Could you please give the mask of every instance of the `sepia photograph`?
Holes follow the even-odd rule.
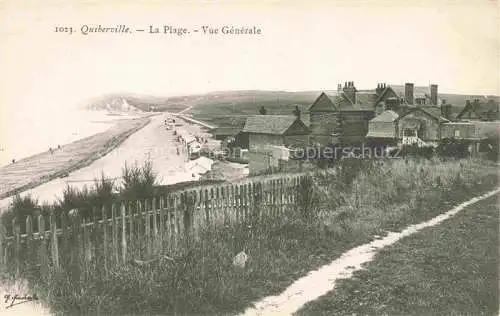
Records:
[[[289,0],[252,1],[248,0],[72,0],[0,0],[0,173],[0,315],[232,315],[236,316],[379,315],[499,315],[500,79],[500,3],[496,0]]]

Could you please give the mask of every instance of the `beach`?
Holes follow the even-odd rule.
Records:
[[[119,122],[115,127],[107,131],[62,147],[61,150],[54,151],[53,155],[46,153],[36,155],[7,166],[0,168],[0,177],[2,181],[2,191],[4,198],[0,200],[0,209],[4,210],[11,204],[12,196],[5,198],[5,194],[15,189],[22,191],[21,196],[28,194],[37,199],[40,204],[44,202],[51,203],[56,202],[67,185],[77,188],[93,185],[95,179],[104,175],[115,180],[119,183],[123,168],[126,164],[130,166],[136,163],[140,165],[147,161],[151,161],[154,169],[158,176],[158,184],[170,184],[194,180],[193,174],[186,169],[187,154],[173,133],[173,129],[167,130],[164,123],[165,119],[173,115],[168,113],[162,113],[150,117]],[[209,134],[203,130],[200,126],[177,119],[175,128],[188,130],[191,134],[208,138]],[[118,144],[119,137],[126,138]],[[145,125],[145,120],[152,120],[149,124]],[[209,142],[214,146],[212,138]],[[177,155],[177,148],[181,149]]]

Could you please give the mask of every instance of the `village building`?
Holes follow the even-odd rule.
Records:
[[[476,127],[473,123],[463,122],[453,122],[441,116],[439,112],[435,111],[430,111],[420,107],[416,107],[409,110],[400,110],[399,112],[391,110],[386,111],[369,121],[369,131],[366,138],[387,144],[407,145],[416,144],[420,146],[437,146],[442,139],[463,139],[478,143],[482,139],[478,134]]]
[[[283,146],[307,146],[309,143],[309,138],[310,130],[302,120],[298,116],[274,115],[256,115],[247,117],[242,133],[248,135],[249,150],[253,150],[260,147],[264,147],[268,145]]]
[[[290,149],[295,148],[308,146],[310,130],[300,118],[300,113],[295,113],[295,116],[273,115],[259,115],[247,117],[242,133],[248,135],[249,147],[247,155],[249,163],[249,170],[251,174],[258,174],[269,171],[285,171],[295,167],[300,162],[289,159],[290,155]]]
[[[236,148],[236,147],[248,149],[248,134],[242,132],[244,126],[219,127],[215,128],[211,132],[216,140],[220,140],[222,147],[232,148]]]
[[[457,115],[457,120],[465,121],[491,121],[500,120],[499,102],[494,100],[490,98],[479,99],[475,98],[472,103],[471,100],[466,100],[466,104],[462,111]]]
[[[336,96],[329,96],[323,93],[316,99],[309,109],[310,115],[311,143],[323,145],[335,143],[350,143],[364,141],[369,131],[371,132],[371,137],[377,135],[381,138],[395,139],[394,121],[403,114],[411,112],[415,108],[421,109],[439,120],[451,121],[451,105],[438,98],[438,88],[437,84],[431,84],[428,89],[423,87],[415,87],[413,83],[406,83],[403,88],[399,86],[390,86],[380,82],[375,90],[358,90],[355,86],[353,81],[338,86]],[[436,136],[427,135],[429,140],[436,141]],[[371,121],[371,130],[369,127]]]

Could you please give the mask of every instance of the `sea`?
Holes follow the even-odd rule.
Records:
[[[36,154],[47,151],[51,148],[55,148],[98,133],[103,132],[112,127],[116,120],[124,118],[119,114],[111,113],[106,110],[94,111],[83,109],[46,109],[31,110],[26,112],[20,111],[11,111],[8,116],[8,120],[2,120],[2,126],[0,126],[0,167],[12,163],[13,158],[17,161]]]

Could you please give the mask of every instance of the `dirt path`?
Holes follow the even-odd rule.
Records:
[[[372,261],[377,252],[382,248],[390,245],[405,237],[413,234],[425,228],[434,226],[453,216],[465,208],[477,202],[490,197],[500,192],[500,188],[497,189],[471,199],[448,211],[428,221],[409,226],[401,232],[397,233],[391,232],[385,237],[357,247],[346,252],[339,258],[299,279],[290,286],[283,292],[276,296],[269,296],[255,303],[253,308],[247,309],[242,315],[246,316],[255,315],[290,315],[294,313],[307,303],[315,300],[321,296],[333,290],[337,280],[350,278],[354,271],[362,269],[362,264]]]

